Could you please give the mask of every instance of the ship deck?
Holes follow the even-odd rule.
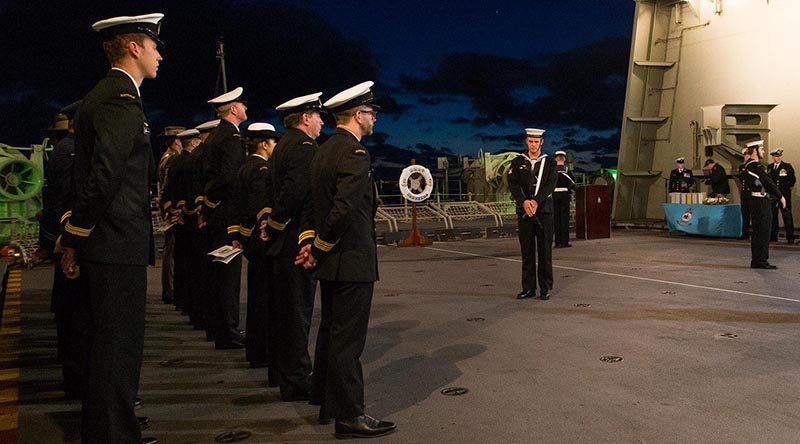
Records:
[[[382,443],[679,442],[796,442],[800,433],[800,293],[800,247],[773,244],[770,261],[781,268],[775,271],[749,269],[749,243],[633,230],[613,230],[611,239],[573,240],[574,248],[554,250],[555,287],[550,301],[518,300],[520,258],[516,239],[484,239],[437,243],[428,248],[379,247],[381,281],[377,282],[367,345],[363,358],[368,413],[398,422],[399,432],[377,441]],[[249,369],[242,350],[217,351],[174,310],[160,302],[160,268],[150,268],[146,335],[140,394],[146,405],[136,413],[150,417],[151,425],[143,434],[159,438],[162,443],[212,443],[218,434],[231,431],[251,432],[247,443],[277,442],[308,443],[334,440],[331,426],[316,425],[317,409],[304,403],[281,403],[276,389],[267,388],[265,369]],[[55,359],[55,327],[49,309],[50,269],[42,267],[23,273],[19,368],[19,442],[24,443],[79,442],[79,404],[63,400],[58,386],[60,371]],[[444,396],[440,390],[450,387],[468,388],[462,396]],[[622,362],[603,362],[605,356],[622,357]],[[319,320],[316,306],[312,340]]]

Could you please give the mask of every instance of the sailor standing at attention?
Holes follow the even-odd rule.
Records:
[[[63,253],[61,264],[66,277],[75,278],[80,274],[87,284],[86,302],[90,316],[88,335],[90,347],[82,406],[81,432],[83,444],[121,444],[158,443],[154,438],[142,439],[134,407],[139,381],[144,341],[145,308],[147,284],[147,264],[154,264],[154,246],[150,207],[150,187],[155,168],[148,123],[144,112],[139,89],[144,79],[155,79],[161,59],[158,47],[163,45],[159,35],[162,13],[117,17],[95,22],[91,27],[102,35],[104,52],[113,68],[84,98],[76,115],[75,127],[76,131],[72,204],[62,218],[64,229],[55,249]]]
[[[556,187],[553,194],[554,210],[555,248],[564,248],[573,246],[569,242],[570,207],[572,191],[575,189],[575,182],[574,177],[566,164],[566,151],[557,151],[554,153],[556,161],[558,176]]]
[[[752,222],[751,249],[751,268],[764,269],[776,269],[777,267],[768,263],[769,253],[769,242],[772,214],[771,210],[770,195],[779,201],[782,208],[786,208],[786,201],[778,188],[766,172],[760,161],[764,156],[763,140],[758,140],[747,144],[750,159],[745,166],[746,175],[743,177],[746,183],[745,188],[750,190],[750,207]]]
[[[554,227],[554,208],[552,195],[556,187],[558,174],[555,161],[542,152],[544,130],[527,128],[526,135],[527,152],[517,157],[512,161],[508,174],[509,189],[515,202],[518,219],[518,233],[522,256],[522,291],[517,295],[517,299],[534,298],[538,280],[541,300],[548,300],[553,283],[552,260],[552,247]],[[538,253],[538,268],[536,257]]]
[[[769,153],[774,161],[767,168],[767,172],[786,200],[786,204],[784,208],[780,208],[777,206],[772,206],[772,210],[771,241],[777,241],[779,232],[778,213],[782,215],[787,241],[787,243],[793,244],[795,239],[792,213],[791,196],[791,192],[796,182],[795,172],[791,164],[782,161],[783,150],[779,149]]]

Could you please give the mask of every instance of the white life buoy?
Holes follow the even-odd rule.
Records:
[[[402,195],[409,201],[417,203],[428,199],[432,193],[434,185],[432,176],[430,172],[426,167],[419,165],[410,165],[403,170],[400,176],[399,183],[399,187]]]

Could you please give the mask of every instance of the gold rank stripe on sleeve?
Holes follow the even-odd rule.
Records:
[[[221,202],[221,201],[216,202],[216,203],[209,199],[205,199],[205,202],[206,206],[212,209],[216,208]]]
[[[122,93],[121,92],[120,97],[128,98],[131,99],[136,100],[136,97],[132,94],[126,93]]]
[[[86,228],[77,227],[73,225],[68,221],[65,226],[65,230],[69,233],[81,237],[87,237],[90,235],[93,228],[86,229]]]
[[[301,233],[298,238],[298,243],[301,243],[306,240],[314,238],[316,234],[314,230],[306,230]]]
[[[257,215],[256,219],[259,220],[263,217],[263,216],[268,215],[272,212],[272,208],[270,207],[263,207],[265,208],[261,209]]]
[[[162,206],[165,210],[173,205],[171,201],[165,201]]]
[[[253,229],[251,228],[249,229],[243,226],[241,226],[239,230],[239,232],[242,236],[246,237],[250,237],[252,234]]]
[[[357,149],[353,152],[356,154],[366,154],[366,150],[362,149]]]
[[[69,210],[62,215],[59,222],[63,224],[72,214],[72,211],[70,210]]]
[[[179,200],[176,205],[177,208],[183,208],[181,207],[185,206],[186,202],[185,200]]]
[[[337,243],[331,243],[323,241],[318,235],[314,240],[314,246],[319,249],[325,252],[329,252],[336,244]]]
[[[267,221],[267,225],[272,228],[278,231],[283,231],[286,227],[289,221],[285,223],[281,223],[276,221],[270,217]]]
[[[195,203],[197,204],[202,203],[204,202],[205,198],[204,196],[197,196],[195,199]]]
[[[239,233],[241,229],[240,225],[235,225],[227,227],[227,233],[230,234]]]

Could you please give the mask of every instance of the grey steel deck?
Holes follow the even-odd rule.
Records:
[[[777,271],[750,270],[749,243],[616,229],[609,240],[573,241],[574,248],[555,250],[555,287],[551,301],[513,299],[519,288],[519,261],[516,238],[439,243],[428,249],[380,247],[381,282],[377,283],[370,330],[364,357],[368,413],[396,421],[400,431],[376,443],[521,443],[544,442],[626,443],[687,442],[797,442],[800,438],[800,265],[800,247],[773,246],[771,261],[781,268]],[[265,388],[265,371],[248,369],[243,351],[217,351],[158,298],[158,268],[150,270],[147,334],[140,395],[146,400],[139,414],[149,416],[153,424],[145,434],[158,437],[162,443],[212,443],[219,432],[244,429],[253,433],[246,443],[333,441],[332,426],[316,426],[317,409],[304,403],[280,403],[276,390]],[[20,432],[23,443],[77,442],[78,404],[59,401],[58,370],[54,360],[55,332],[48,309],[49,270],[39,269],[24,274]],[[467,387],[470,393],[457,397],[442,396],[440,389],[453,386]],[[601,356],[621,356],[622,362],[604,363]],[[166,360],[177,360],[171,368],[158,365]]]

